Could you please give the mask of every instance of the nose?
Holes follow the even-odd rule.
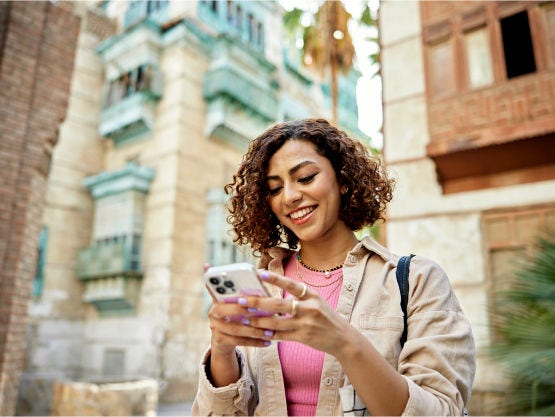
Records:
[[[286,205],[290,205],[295,203],[302,199],[302,193],[300,189],[293,184],[285,184],[284,186],[284,190],[283,194],[284,202]]]

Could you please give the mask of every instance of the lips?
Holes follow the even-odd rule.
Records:
[[[310,207],[305,207],[297,210],[289,214],[289,216],[293,222],[294,223],[296,224],[300,224],[306,221],[310,218],[311,213],[313,213],[316,208],[316,206],[312,206]]]

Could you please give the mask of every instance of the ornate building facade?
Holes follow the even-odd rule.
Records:
[[[499,365],[491,362],[486,351],[495,338],[490,324],[493,294],[506,287],[517,262],[529,251],[537,236],[555,229],[555,3],[540,1],[472,1],[404,2],[382,1],[380,10],[384,119],[384,154],[389,167],[399,178],[395,197],[390,207],[387,230],[388,246],[400,253],[412,251],[436,259],[445,267],[464,309],[472,321],[478,348],[477,371],[469,414],[488,415],[497,413],[496,401],[502,399],[505,383]]]
[[[283,47],[282,20],[283,8],[275,1],[150,1],[73,2],[74,13],[81,18],[67,117],[61,125],[49,175],[28,328],[27,361],[20,388],[20,412],[28,415],[49,413],[48,393],[54,380],[105,381],[153,378],[159,382],[161,402],[191,400],[196,390],[198,361],[210,338],[206,315],[209,304],[201,279],[204,263],[222,264],[252,257],[234,245],[226,227],[223,187],[230,180],[250,140],[276,121],[330,114],[329,88],[300,68],[294,52]],[[356,73],[340,80],[340,126],[362,140],[366,137],[357,129]],[[37,397],[45,393],[46,400]]]

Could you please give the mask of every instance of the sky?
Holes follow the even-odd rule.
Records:
[[[367,56],[377,51],[377,47],[364,39],[368,37],[377,37],[377,30],[372,31],[367,28],[358,28],[356,25],[352,24],[349,29],[355,48],[357,55],[356,67],[362,74],[357,86],[357,103],[359,110],[359,128],[370,137],[372,146],[381,149],[383,145],[383,139],[381,131],[382,119],[381,80],[379,76],[374,77],[370,76],[375,72],[375,67],[372,67]],[[363,6],[368,2],[375,17],[379,6],[379,0],[342,0],[348,12],[355,16],[360,16]],[[305,10],[316,11],[322,0],[280,0],[280,2],[287,11],[295,7]]]

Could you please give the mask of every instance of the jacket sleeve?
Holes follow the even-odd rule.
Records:
[[[236,349],[236,354],[241,366],[241,375],[238,381],[225,387],[214,387],[210,381],[207,374],[206,367],[209,362],[210,354],[209,348],[204,355],[203,359],[200,364],[198,390],[192,408],[192,415],[199,416],[227,416],[252,415],[254,408],[253,404],[256,396],[254,390],[254,385],[248,373],[244,354],[238,349]]]
[[[445,273],[435,262],[416,256],[411,262],[409,282],[410,283],[408,309],[408,338],[399,356],[399,371],[407,379],[409,390],[409,399],[402,415],[462,415],[469,399],[475,371],[475,345],[470,323],[462,311]]]

